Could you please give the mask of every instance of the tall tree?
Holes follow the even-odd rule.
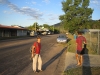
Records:
[[[49,28],[49,25],[47,24],[43,24],[44,29],[45,28]]]
[[[59,17],[59,18],[62,22],[64,26],[64,28],[68,30],[68,31],[73,33],[74,32],[77,30],[84,28],[86,26],[84,26],[87,21],[91,20],[92,15],[93,11],[91,8],[88,8],[89,4],[89,0],[63,0],[62,3],[62,10],[63,10],[65,14],[60,16]]]
[[[35,30],[39,29],[39,26],[37,22],[34,23],[34,24],[27,27],[29,30]]]

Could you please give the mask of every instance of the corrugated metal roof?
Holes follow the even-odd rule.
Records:
[[[1,28],[8,29],[13,29],[24,30],[28,30],[26,28],[16,27],[12,26],[8,26],[2,25],[0,23],[0,30]]]
[[[100,31],[100,29],[89,29],[90,32],[96,32]]]
[[[88,32],[96,32],[100,31],[100,29],[84,29],[81,31]]]

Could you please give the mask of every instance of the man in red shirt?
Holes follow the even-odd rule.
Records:
[[[42,60],[40,55],[41,43],[41,38],[39,37],[37,37],[37,42],[34,43],[32,48],[32,52],[33,64],[33,71],[36,73],[40,71],[42,71]],[[37,67],[37,60],[38,62],[38,71],[36,71]]]
[[[78,36],[76,40],[76,48],[77,46],[76,50],[77,54],[76,52],[77,65],[82,65],[83,61],[83,55],[82,50],[83,44],[86,44],[86,39],[83,35],[82,37],[82,32],[78,32]]]

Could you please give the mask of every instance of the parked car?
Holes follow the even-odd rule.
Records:
[[[48,31],[47,34],[50,35],[51,33],[52,32]]]
[[[47,35],[47,32],[42,32],[44,33],[40,33],[43,35]]]
[[[60,34],[57,38],[57,43],[66,43],[67,42],[67,38],[66,35],[62,34]]]
[[[37,36],[37,32],[33,31],[31,31],[30,34],[30,36]]]

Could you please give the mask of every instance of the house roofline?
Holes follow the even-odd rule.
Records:
[[[0,23],[0,28],[9,29],[13,29],[24,30],[28,30],[25,28],[16,27],[12,26],[9,26],[1,25]]]

